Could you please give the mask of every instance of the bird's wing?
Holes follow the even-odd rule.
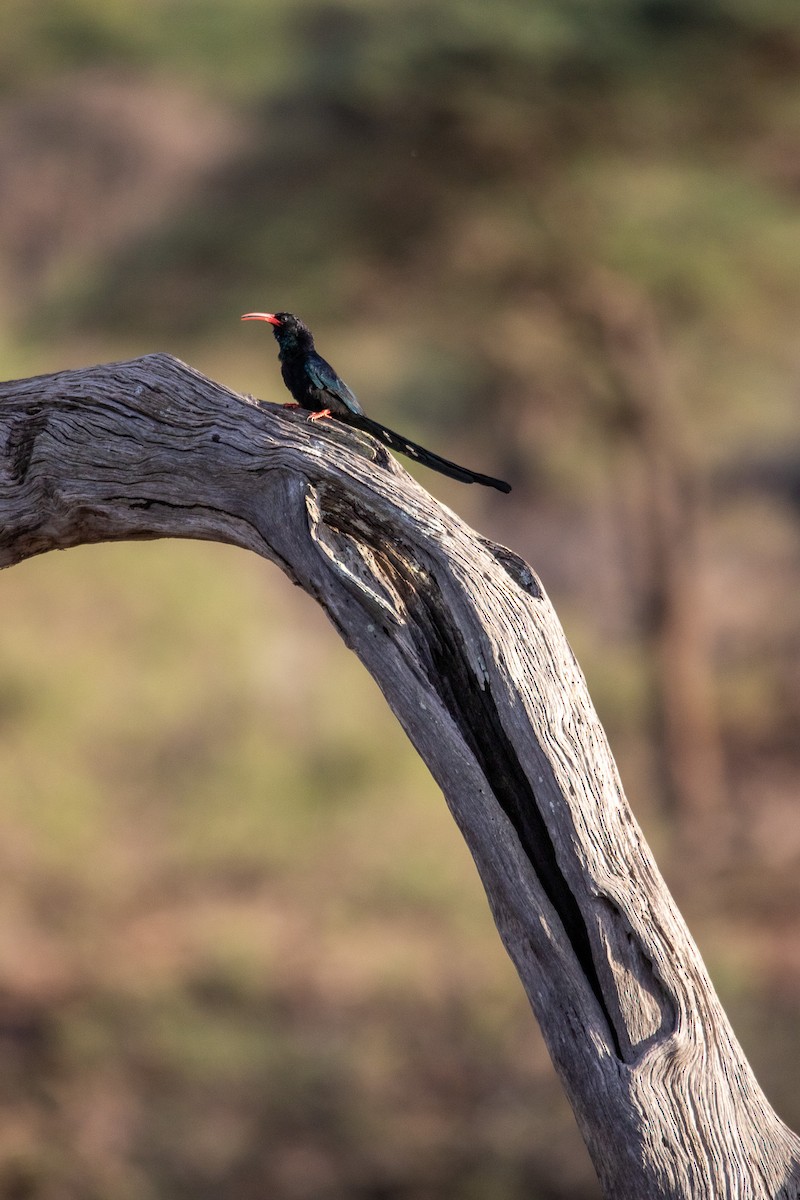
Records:
[[[355,395],[338,375],[331,365],[319,355],[315,354],[309,357],[305,365],[306,372],[314,386],[332,397],[352,413],[358,415],[363,415],[363,410]]]

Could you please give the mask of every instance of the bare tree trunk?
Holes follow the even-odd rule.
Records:
[[[626,803],[610,751],[557,618],[532,570],[513,553],[476,535],[424,491],[371,439],[330,422],[323,428],[277,409],[246,402],[165,355],[0,385],[0,565],[85,542],[168,536],[213,539],[250,549],[275,563],[320,602],[345,640],[367,666],[440,786],[478,866],[500,934],[521,977],[608,1198],[797,1198],[800,1193],[800,1141],[770,1110],[724,1014],[699,956]]]

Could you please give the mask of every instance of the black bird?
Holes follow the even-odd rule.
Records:
[[[506,493],[511,491],[510,485],[504,481],[466,469],[427,450],[366,416],[356,397],[328,362],[316,352],[311,331],[299,318],[288,312],[243,314],[241,320],[262,320],[270,323],[279,346],[282,377],[295,402],[291,407],[299,407],[310,412],[309,421],[330,416],[372,435],[389,448],[402,453],[422,464],[445,475],[466,483],[476,482]]]

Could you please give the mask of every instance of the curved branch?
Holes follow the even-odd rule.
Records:
[[[0,565],[8,566],[37,553],[87,542],[165,536],[221,540],[253,551],[274,562],[321,604],[344,639],[363,661],[442,789],[478,867],[500,933],[521,977],[608,1197],[796,1197],[800,1189],[800,1140],[783,1125],[765,1100],[725,1017],[702,961],[629,810],[607,742],[554,611],[531,569],[511,552],[480,537],[429,496],[375,441],[331,422],[320,428],[299,416],[243,399],[164,354],[0,385]]]

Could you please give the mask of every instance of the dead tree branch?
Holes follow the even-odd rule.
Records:
[[[799,1197],[800,1140],[782,1124],[763,1096],[714,992],[705,968],[626,803],[613,759],[576,662],[536,576],[517,555],[476,535],[418,485],[371,439],[329,422],[323,429],[273,407],[248,402],[165,355],[0,385],[0,565],[8,566],[41,552],[104,540],[174,537],[218,540],[251,550],[274,562],[321,604],[340,633],[370,671],[442,790],[479,869],[500,934],[519,972],[607,1196],[616,1200]]]

